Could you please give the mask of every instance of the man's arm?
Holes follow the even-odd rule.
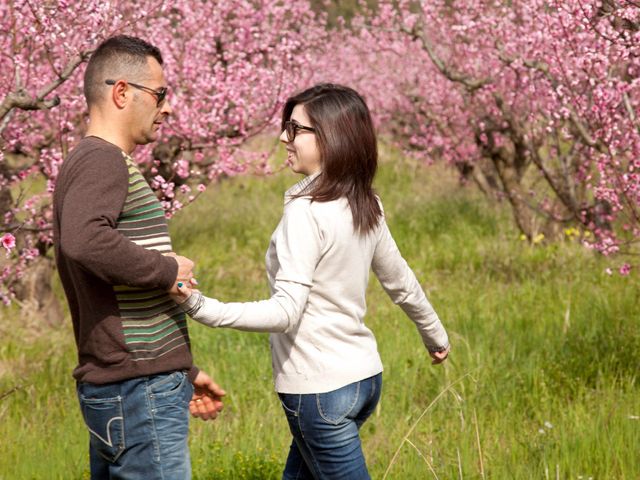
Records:
[[[86,159],[77,163],[71,171],[67,172],[71,177],[65,182],[67,187],[59,206],[60,230],[60,247],[63,254],[106,282],[144,288],[159,288],[167,291],[173,287],[178,275],[179,262],[156,251],[147,249],[134,243],[116,230],[117,221],[128,193],[128,172],[125,161],[120,152],[96,149],[88,154]]]

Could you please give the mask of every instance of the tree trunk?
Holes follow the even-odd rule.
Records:
[[[52,288],[52,280],[55,269],[53,259],[46,257],[39,257],[32,262],[19,282],[14,288],[16,296],[21,306],[21,314],[28,326],[37,331],[43,327],[59,326],[63,321],[64,315],[62,307]]]

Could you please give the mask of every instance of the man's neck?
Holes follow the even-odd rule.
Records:
[[[112,128],[112,126],[115,122],[107,122],[98,115],[90,115],[90,122],[85,136],[92,136],[100,138],[120,148],[124,152],[130,156],[137,145],[120,132]]]

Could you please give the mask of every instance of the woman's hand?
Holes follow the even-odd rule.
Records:
[[[443,362],[447,359],[451,347],[449,345],[446,350],[439,352],[431,352],[429,353],[433,360],[432,363],[434,365],[439,364]]]
[[[191,287],[197,284],[196,280],[191,278],[190,282],[177,282],[177,293],[169,292],[170,296],[177,304],[181,304],[187,301],[194,291]]]

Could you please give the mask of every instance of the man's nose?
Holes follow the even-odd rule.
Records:
[[[173,110],[171,106],[171,99],[167,97],[163,103],[161,110],[161,113],[168,115],[172,114]]]

